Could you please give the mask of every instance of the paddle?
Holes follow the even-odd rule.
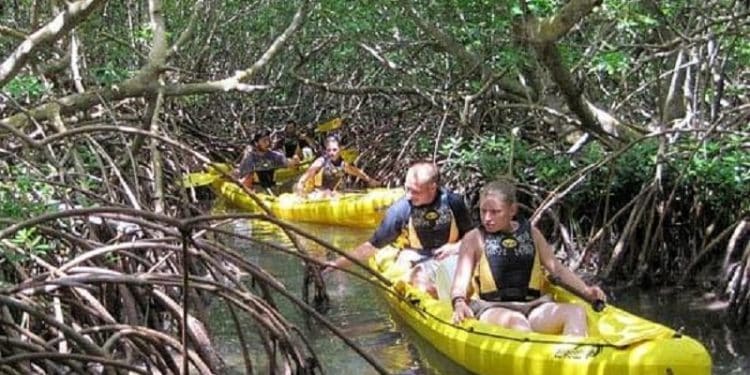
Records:
[[[340,150],[340,155],[343,160],[348,163],[353,163],[359,155],[359,151],[352,149],[345,148]]]
[[[343,123],[342,119],[337,117],[337,118],[332,119],[321,124],[317,126],[316,127],[314,131],[317,133],[324,133],[332,131],[337,129],[341,127]]]
[[[592,308],[595,312],[602,312],[606,306],[606,302],[600,299],[595,299],[593,300],[588,296],[583,295],[582,293],[575,288],[565,282],[560,278],[551,274],[548,278],[551,283],[555,285],[559,286],[587,302],[591,304]]]
[[[182,183],[184,188],[196,187],[208,185],[225,175],[231,173],[231,167],[229,164],[221,163],[211,163],[206,168],[207,172],[195,172],[184,176]]]
[[[196,173],[191,173],[184,176],[182,182],[182,186],[186,188],[196,187],[203,186],[210,184],[216,180],[220,176],[216,174],[208,172],[194,172]]]

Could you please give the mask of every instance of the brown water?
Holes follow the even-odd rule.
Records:
[[[326,278],[332,305],[326,316],[392,374],[466,374],[467,372],[434,349],[405,325],[394,320],[373,286],[354,277],[336,271]],[[635,289],[616,293],[612,296],[614,305],[674,328],[684,327],[684,333],[701,341],[713,356],[715,374],[750,374],[750,330],[741,330],[723,324],[720,313],[713,310],[699,296],[686,292],[644,291]],[[294,307],[279,300],[282,312],[308,335],[326,374],[376,374],[375,370],[346,345],[320,325],[307,326],[303,318]],[[262,266],[287,285],[289,289],[299,295],[302,288],[302,267],[296,258],[253,246],[245,241],[232,240],[235,248],[245,253],[250,260]],[[214,314],[213,328],[222,341],[220,349],[232,372],[238,374],[244,372],[239,349],[239,343],[235,337],[229,315],[218,305]],[[351,249],[369,238],[371,231],[331,227],[299,225],[311,233],[344,249]],[[235,231],[289,246],[291,242],[270,225],[258,225],[245,221],[233,224]],[[255,349],[256,371],[261,368],[264,358],[259,341],[249,345]],[[325,258],[325,250],[307,241],[303,241],[309,252]]]

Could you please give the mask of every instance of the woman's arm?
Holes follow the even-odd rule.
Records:
[[[453,319],[454,323],[459,323],[466,319],[474,316],[472,310],[468,307],[467,296],[468,289],[477,260],[477,255],[481,248],[481,240],[479,230],[473,229],[465,235],[461,242],[458,257],[456,269],[451,288],[451,300],[454,312]]]
[[[360,178],[364,181],[371,186],[375,186],[380,183],[376,180],[368,176],[365,172],[358,168],[350,164],[345,162],[344,167],[344,171],[349,174],[356,177]]]
[[[542,265],[552,276],[560,279],[564,285],[574,289],[581,295],[589,297],[592,301],[598,299],[606,301],[606,296],[602,290],[596,286],[588,286],[578,275],[571,271],[566,267],[556,258],[552,249],[543,235],[537,228],[533,227],[531,229],[536,249],[539,253]]]
[[[305,183],[317,173],[322,167],[324,162],[324,158],[317,158],[308,169],[300,178],[296,184],[294,189],[296,193],[301,193],[304,191]]]

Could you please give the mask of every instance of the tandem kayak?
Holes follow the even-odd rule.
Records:
[[[386,210],[398,199],[404,194],[403,189],[376,188],[360,192],[353,192],[341,193],[334,197],[326,198],[305,198],[295,194],[287,193],[276,196],[261,193],[256,194],[267,208],[278,218],[293,221],[362,228],[374,228],[379,224]],[[234,182],[224,179],[217,179],[209,185],[216,194],[238,208],[249,211],[260,211],[257,203],[239,186]]]
[[[711,357],[700,342],[667,327],[632,314],[610,305],[597,313],[585,302],[559,287],[547,285],[545,291],[557,301],[581,304],[586,307],[589,325],[589,336],[581,337],[521,332],[469,319],[458,326],[452,323],[452,310],[449,297],[439,300],[413,288],[402,280],[405,270],[393,265],[397,250],[388,247],[370,259],[370,266],[393,283],[383,295],[394,314],[443,354],[469,371],[479,374],[553,374],[576,375],[580,374],[623,375],[702,375],[711,373]],[[441,266],[437,275],[439,292],[441,278],[450,284],[450,272]]]

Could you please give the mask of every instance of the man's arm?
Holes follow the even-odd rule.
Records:
[[[358,246],[355,250],[350,253],[351,257],[361,262],[363,262],[376,253],[379,250],[368,241]],[[348,268],[352,263],[350,260],[343,256],[340,256],[335,260],[327,263],[326,265],[331,267],[340,268]]]
[[[391,243],[400,235],[404,221],[404,217],[408,217],[409,213],[408,208],[408,202],[404,197],[397,201],[389,208],[380,224],[371,238],[371,239],[357,247],[351,254],[356,259],[363,261],[373,255],[378,249]],[[342,255],[335,260],[326,265],[344,267],[348,266],[352,263]]]
[[[240,162],[239,173],[239,178],[242,184],[249,189],[253,188],[255,169],[255,156],[250,148],[245,150],[245,154]]]

